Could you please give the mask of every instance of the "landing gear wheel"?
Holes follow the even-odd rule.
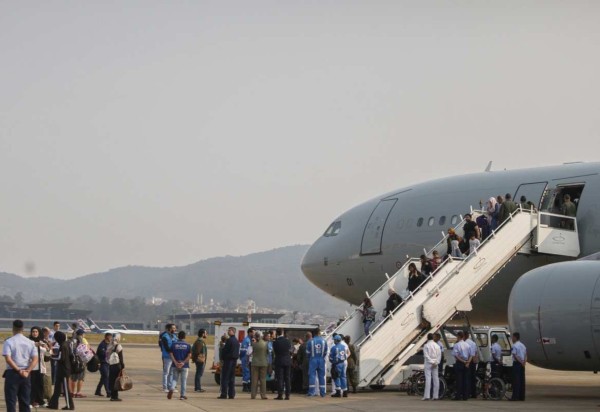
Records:
[[[375,391],[380,391],[384,389],[385,387],[385,385],[377,384],[372,384],[374,385],[370,385],[370,388]]]

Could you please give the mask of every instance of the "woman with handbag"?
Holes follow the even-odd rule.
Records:
[[[123,358],[123,348],[120,344],[120,334],[113,334],[112,340],[107,349],[106,354],[109,365],[109,386],[111,389],[111,394],[110,401],[123,401],[119,397],[119,385],[117,385],[117,378],[119,378],[125,369]]]
[[[31,372],[31,396],[32,406],[36,407],[44,405],[44,385],[43,376],[46,372],[44,361],[44,356],[49,349],[43,340],[41,328],[37,326],[31,327],[29,339],[34,342],[38,353],[38,363],[35,368]]]

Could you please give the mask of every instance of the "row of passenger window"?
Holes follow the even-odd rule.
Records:
[[[450,224],[454,226],[458,223],[458,215],[453,215],[450,220]],[[446,216],[441,216],[438,221],[439,226],[444,226],[446,223]],[[433,216],[428,219],[427,224],[430,227],[434,225],[436,220]],[[417,227],[421,227],[424,223],[424,219],[425,218],[421,217],[417,220]]]

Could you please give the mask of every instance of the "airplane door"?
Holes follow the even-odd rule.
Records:
[[[361,255],[372,254],[377,254],[381,253],[382,238],[386,222],[392,209],[396,203],[398,199],[390,199],[386,200],[383,200],[378,203],[371,215],[364,230],[361,246]]]
[[[530,183],[522,184],[518,187],[513,199],[516,203],[520,203],[520,197],[525,196],[527,200],[533,203],[537,209],[539,209],[542,196],[543,195],[547,185],[547,182],[537,182],[535,183]]]

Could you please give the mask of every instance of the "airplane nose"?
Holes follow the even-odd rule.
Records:
[[[304,256],[301,263],[301,269],[307,279],[312,283],[320,287],[319,283],[318,268],[320,262],[315,251],[315,244],[313,244],[307,251]]]

